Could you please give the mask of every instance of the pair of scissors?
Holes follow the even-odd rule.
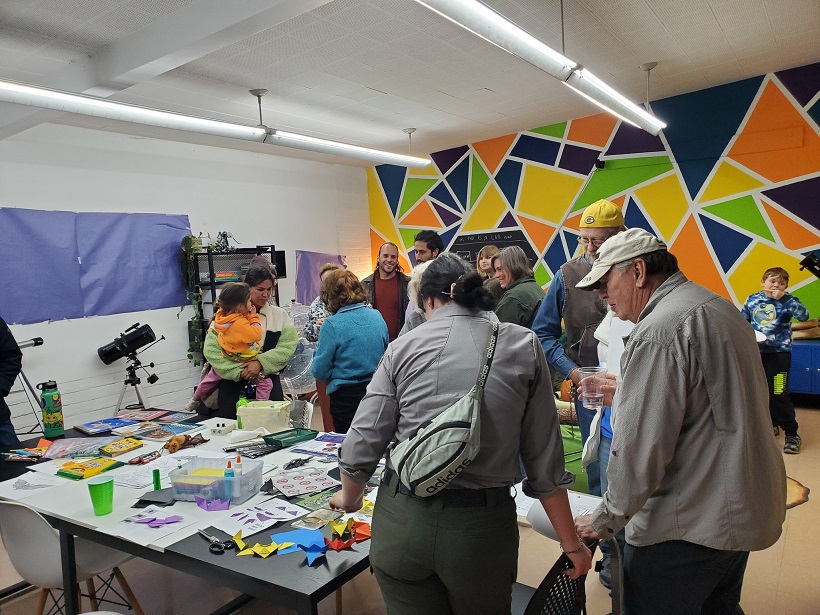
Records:
[[[228,549],[232,549],[236,546],[234,540],[227,540],[223,541],[212,535],[208,534],[202,530],[197,531],[210,542],[209,549],[210,552],[216,554],[221,554]]]

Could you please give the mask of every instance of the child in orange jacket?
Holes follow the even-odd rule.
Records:
[[[217,300],[218,309],[214,317],[213,327],[217,333],[219,343],[224,357],[243,363],[254,359],[261,350],[260,343],[264,336],[264,332],[254,305],[250,300],[250,290],[247,284],[239,282],[231,282],[223,286]],[[221,378],[212,368],[197,387],[193,399],[200,400],[208,396],[217,386]],[[268,400],[272,390],[272,379],[265,378],[256,384],[256,400]]]

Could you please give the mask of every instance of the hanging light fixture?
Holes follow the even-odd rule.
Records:
[[[77,94],[10,81],[0,80],[0,101],[66,112],[178,130],[278,145],[317,152],[361,159],[380,164],[392,164],[414,168],[424,168],[431,163],[428,159],[399,154],[272,129],[262,125],[255,127],[193,116],[118,102],[92,96]],[[261,121],[261,98],[260,94],[260,125]]]
[[[612,114],[655,135],[666,125],[630,101],[578,64],[534,37],[486,5],[477,0],[415,0],[420,4],[450,20],[460,26],[544,71],[564,83],[595,104]],[[563,15],[562,11],[562,34],[563,30]]]

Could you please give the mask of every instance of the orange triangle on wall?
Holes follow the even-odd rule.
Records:
[[[805,227],[803,223],[796,221],[782,213],[766,202],[761,199],[761,202],[784,246],[791,250],[798,251],[810,246],[820,243],[820,236]]]
[[[579,230],[580,226],[580,222],[581,216],[583,212],[582,211],[571,217],[566,219],[562,224],[563,227],[569,228],[573,230]]]
[[[568,140],[587,144],[600,147],[604,147],[607,144],[618,119],[612,115],[607,113],[603,113],[590,116],[571,120],[569,131],[567,135]]]
[[[508,152],[512,143],[516,137],[517,133],[512,134],[471,144],[473,148],[491,175],[495,173],[500,163]]]
[[[669,249],[677,258],[679,267],[687,278],[732,301],[732,299],[709,251],[694,217],[690,216],[675,240]]]
[[[728,156],[772,182],[779,182],[817,172],[820,168],[820,136],[774,82],[770,81],[765,87],[742,131],[737,137]]]
[[[539,255],[543,253],[556,230],[554,226],[519,215],[518,218],[520,224],[522,225]]]
[[[442,228],[441,222],[432,209],[429,203],[426,199],[422,199],[418,205],[399,222],[403,226]]]
[[[623,211],[625,205],[624,205],[626,197],[626,193],[616,198],[608,199],[609,200],[615,204]]]

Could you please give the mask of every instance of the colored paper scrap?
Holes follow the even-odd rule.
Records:
[[[362,522],[354,521],[353,526],[353,532],[355,541],[357,542],[369,539],[371,536],[371,528],[370,524]]]
[[[147,525],[152,528],[158,528],[167,524],[179,522],[183,520],[183,517],[178,515],[173,515],[165,518],[149,517],[137,519],[134,519],[133,523],[142,523]]]
[[[230,507],[230,500],[223,501],[219,499],[215,499],[209,502],[204,498],[195,495],[195,499],[197,506],[204,510],[209,511],[228,510]]]
[[[340,551],[350,547],[357,541],[353,538],[347,540],[343,540],[335,536],[332,540],[326,538],[325,540],[327,547],[335,551]]]

